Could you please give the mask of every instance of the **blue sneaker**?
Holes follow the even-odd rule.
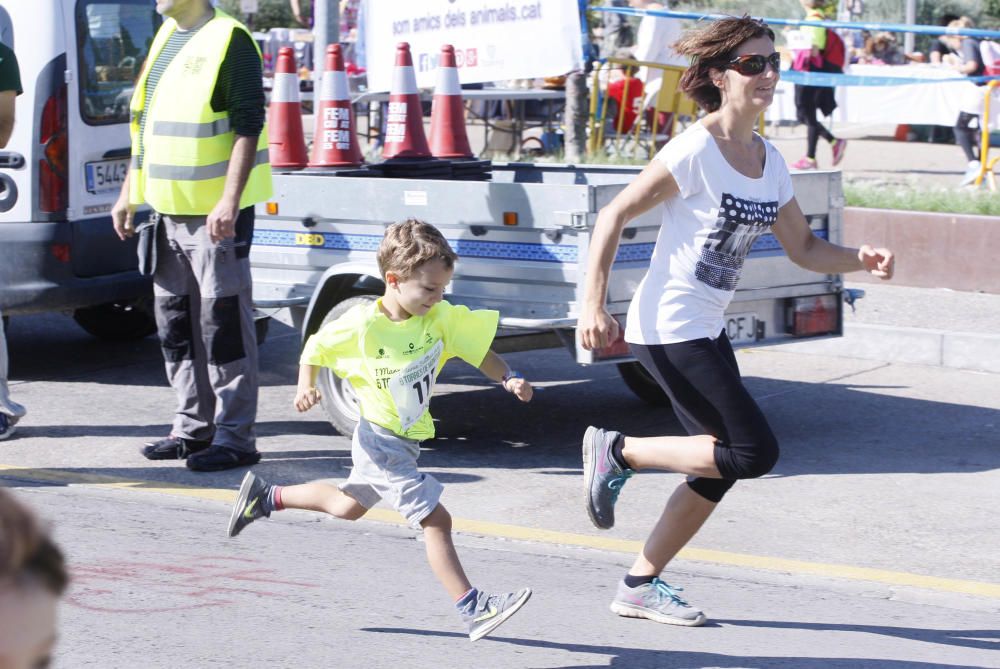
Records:
[[[614,507],[621,490],[625,483],[635,472],[631,469],[621,469],[611,456],[611,449],[620,433],[589,426],[585,433],[582,446],[585,496],[588,515],[595,526],[600,529],[611,529],[614,525]]]
[[[705,624],[706,618],[703,612],[691,606],[677,594],[682,588],[673,588],[657,577],[650,582],[633,588],[628,587],[623,580],[619,584],[615,598],[610,606],[612,612],[624,617],[649,619],[660,623],[687,626],[699,626]]]
[[[532,593],[531,588],[524,588],[514,593],[492,594],[477,591],[475,601],[470,601],[464,609],[459,611],[468,628],[470,640],[475,641],[487,635],[520,609],[528,600]]]
[[[4,440],[12,436],[15,431],[15,428],[10,416],[4,413],[0,412],[0,440]]]

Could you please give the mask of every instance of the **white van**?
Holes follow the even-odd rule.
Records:
[[[134,82],[161,21],[151,0],[18,0],[0,4],[0,39],[16,51],[24,93],[17,98],[14,132],[5,150],[0,152],[0,310],[5,315],[43,311],[71,311],[79,324],[95,336],[122,339],[145,336],[156,330],[151,310],[151,283],[138,274],[134,240],[123,244],[114,233],[110,214],[129,164],[128,108]]]

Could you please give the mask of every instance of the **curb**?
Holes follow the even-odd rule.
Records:
[[[928,365],[996,374],[1000,374],[1000,335],[994,335],[892,326],[845,323],[843,337],[810,341],[802,341],[783,345],[790,351],[800,353],[877,360],[887,362]]]

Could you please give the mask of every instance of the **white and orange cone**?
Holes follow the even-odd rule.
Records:
[[[421,102],[416,83],[409,46],[407,42],[400,42],[397,46],[396,58],[388,106],[386,130],[382,155],[384,159],[401,158],[430,158],[431,154],[424,131]]]
[[[454,47],[450,45],[443,45],[438,70],[438,77],[432,104],[430,135],[430,149],[433,156],[440,158],[474,158],[468,138],[465,125],[465,111],[462,98]]]
[[[327,46],[325,67],[315,114],[315,126],[312,153],[308,167],[336,167],[359,166],[363,161],[355,130],[355,122],[341,47],[338,43]]]
[[[294,53],[292,47],[282,47],[279,51],[274,77],[268,116],[269,158],[272,167],[282,169],[301,169],[307,164],[307,154],[302,123],[298,76],[296,72]]]

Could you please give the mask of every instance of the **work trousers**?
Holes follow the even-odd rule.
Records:
[[[154,276],[155,314],[168,379],[177,396],[177,406],[171,434],[188,439],[210,441],[216,445],[247,451],[255,450],[255,424],[258,392],[258,359],[253,313],[249,254],[254,222],[253,207],[240,211],[236,226],[236,237],[216,244],[209,239],[205,216],[163,216],[157,234],[157,264]]]

